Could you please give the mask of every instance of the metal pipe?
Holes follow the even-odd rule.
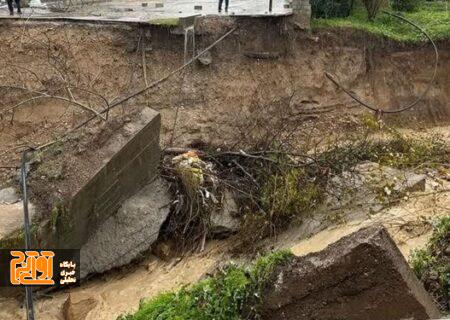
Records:
[[[25,150],[22,155],[21,172],[23,202],[24,218],[24,223],[25,245],[25,249],[28,250],[31,248],[31,241],[29,220],[28,201],[27,187],[27,183],[26,178],[27,180],[26,163],[27,155],[30,150]],[[33,290],[30,285],[25,286],[26,295],[26,299],[27,319],[30,320],[35,320],[34,314],[33,299]]]

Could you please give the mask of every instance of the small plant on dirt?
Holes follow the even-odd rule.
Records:
[[[427,165],[428,166],[434,166],[444,164],[448,162],[450,155],[450,150],[443,140],[440,137],[436,136],[426,139],[416,138],[408,138],[396,132],[392,132],[392,138],[386,143],[375,143],[372,150],[374,159],[381,164],[401,168],[408,168]]]
[[[450,213],[438,222],[435,227],[431,238],[425,248],[413,252],[410,259],[411,265],[418,278],[422,281],[427,291],[431,293],[443,311],[450,312]]]
[[[261,190],[261,203],[263,210],[264,220],[277,227],[281,227],[293,220],[295,217],[300,218],[302,214],[312,210],[321,201],[322,193],[322,187],[317,183],[313,177],[308,176],[305,170],[300,168],[294,168],[275,173],[268,178]]]
[[[328,164],[332,174],[337,174],[352,168],[357,164],[364,161],[369,161],[384,165],[402,169],[405,168],[414,168],[424,166],[434,167],[447,163],[450,158],[450,150],[447,144],[438,136],[434,136],[430,138],[408,138],[394,130],[386,129],[384,139],[376,139],[365,136],[358,136],[342,144],[325,151],[317,156],[320,163]]]
[[[64,205],[61,201],[55,201],[52,208],[51,212],[50,221],[52,230],[54,233],[57,229],[59,227],[63,224],[62,220],[63,220],[67,212],[67,211]]]
[[[369,132],[375,132],[379,130],[381,126],[379,121],[371,114],[365,114],[361,117],[361,121],[364,128],[365,129]]]
[[[117,320],[171,320],[175,319],[182,320],[208,320],[212,319],[225,320],[254,319],[258,317],[261,306],[261,295],[271,276],[276,267],[289,263],[293,258],[293,254],[288,251],[280,251],[260,258],[250,268],[234,265],[229,265],[214,276],[190,286],[186,286],[175,292],[163,293],[148,301],[141,304],[139,309],[135,314],[122,316]]]
[[[8,235],[0,239],[0,249],[8,249],[21,248],[25,246],[25,241],[24,234],[22,229],[15,231]]]

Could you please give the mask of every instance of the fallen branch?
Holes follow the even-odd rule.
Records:
[[[0,114],[3,114],[13,110],[27,103],[41,99],[52,99],[64,101],[69,103],[80,107],[94,114],[102,120],[106,120],[107,119],[98,112],[91,108],[74,100],[59,96],[50,95],[46,93],[23,87],[15,86],[0,86],[3,88],[10,88],[22,90],[27,91],[31,93],[35,93],[40,95],[22,101],[13,106],[10,107],[5,110],[1,110]]]

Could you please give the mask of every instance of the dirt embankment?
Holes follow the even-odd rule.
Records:
[[[131,78],[135,67],[127,55],[127,34],[126,30],[109,29],[100,27],[94,28],[74,27],[55,24],[35,25],[21,24],[1,24],[0,29],[0,53],[2,58],[0,62],[0,114],[0,167],[0,185],[6,181],[15,170],[21,151],[30,146],[37,146],[44,144],[65,133],[85,119],[106,107],[105,97],[111,100],[122,92],[129,91],[133,84]],[[92,136],[95,130],[91,127],[85,134]],[[95,138],[102,141],[102,135]],[[72,99],[78,104],[69,103]],[[43,96],[45,94],[52,98]]]
[[[157,88],[115,110],[111,116],[126,123],[130,107],[151,107],[161,111],[163,118],[162,143],[180,146],[200,141],[229,145],[239,137],[243,119],[250,119],[268,105],[275,105],[292,118],[301,115],[302,125],[311,127],[310,135],[322,137],[329,133],[351,129],[355,126],[355,116],[363,111],[324,77],[325,70],[335,74],[342,82],[368,101],[392,108],[413,101],[424,88],[432,71],[433,50],[428,46],[407,46],[378,39],[357,32],[343,31],[322,32],[308,36],[296,35],[285,31],[283,21],[275,20],[237,21],[241,29],[212,50],[212,63],[208,66],[196,64]],[[46,143],[91,116],[92,112],[53,96],[68,97],[98,112],[107,105],[103,98],[110,102],[143,86],[143,55],[145,59],[147,82],[158,79],[183,63],[183,37],[162,28],[138,29],[127,27],[103,27],[90,25],[13,23],[0,25],[1,85],[23,87],[53,95],[51,99],[44,98],[21,105],[3,114],[0,120],[0,167],[15,167],[24,146]],[[93,319],[109,319],[137,307],[139,299],[199,278],[209,268],[224,258],[214,247],[198,257],[194,256],[177,264],[157,262],[137,267],[138,271],[113,274],[113,278],[97,279],[73,293],[93,295],[99,303],[91,315]],[[402,121],[432,123],[449,121],[449,94],[450,45],[441,42],[439,71],[433,89],[416,109],[402,115]],[[407,253],[413,242],[406,231],[398,232],[419,221],[423,215],[435,216],[444,201],[432,206],[421,197],[421,217],[417,213],[418,203],[410,203],[399,217],[400,207],[379,215],[387,218],[379,220],[393,229],[397,241]],[[17,88],[0,88],[0,107],[3,111],[32,97],[37,93]],[[61,306],[68,294],[62,291],[52,300],[41,300],[37,303],[38,313],[49,319],[61,319]],[[197,37],[198,49],[207,46],[235,22],[227,21],[221,24],[202,26]],[[95,150],[96,144],[84,145],[75,143],[68,152],[55,154],[73,160],[77,154]],[[297,228],[285,234],[277,246],[294,248],[302,231]],[[22,317],[17,301],[9,300],[1,302],[5,308],[0,315]],[[308,249],[324,245],[323,239],[345,231],[333,229],[318,235]],[[82,134],[96,138],[98,131],[103,129],[102,120],[95,120]],[[15,168],[1,168],[0,187],[15,174]],[[57,171],[53,185],[62,184]],[[73,172],[79,177],[89,176],[89,172]],[[269,59],[255,59],[255,56],[269,56]],[[426,230],[413,238],[425,237]],[[367,223],[377,223],[376,216]],[[86,164],[93,160],[84,156]]]
[[[231,146],[243,136],[242,129],[264,108],[275,105],[279,112],[309,128],[309,135],[322,137],[327,133],[347,130],[355,125],[354,116],[364,111],[334,86],[324,75],[325,70],[333,74],[365,100],[377,105],[393,108],[413,101],[424,89],[433,70],[433,51],[429,45],[404,45],[349,31],[324,31],[308,36],[289,31],[283,19],[209,20],[200,24],[196,41],[197,49],[206,47],[231,27],[237,25],[239,29],[211,51],[212,63],[207,66],[197,63],[158,87],[116,108],[110,116],[126,122],[129,107],[151,107],[162,112],[162,143],[179,146],[202,142]],[[184,37],[179,33],[160,27],[146,27],[83,25],[78,24],[17,22],[0,24],[0,54],[2,58],[0,72],[1,89],[0,148],[0,187],[14,177],[21,149],[43,144],[65,133],[112,102],[144,86],[144,65],[148,84],[160,78],[184,62]],[[450,45],[441,42],[439,70],[433,88],[415,110],[402,114],[402,122],[441,122],[450,118],[449,94]],[[56,149],[58,157],[73,159],[90,146],[74,144],[62,153]],[[103,120],[96,120],[86,127],[82,135],[95,136]],[[58,185],[63,167],[56,174],[53,184]],[[91,172],[77,172],[77,177],[89,176]]]

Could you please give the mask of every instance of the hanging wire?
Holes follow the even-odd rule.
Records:
[[[348,89],[346,88],[328,72],[325,73],[325,76],[354,100],[364,107],[381,114],[382,113],[390,114],[399,113],[410,109],[417,105],[425,96],[431,88],[435,79],[437,72],[439,57],[437,46],[428,33],[422,28],[413,22],[403,17],[393,13],[385,11],[381,11],[385,14],[392,16],[401,20],[413,26],[418,29],[421,33],[425,35],[432,45],[434,49],[435,57],[434,66],[434,70],[432,76],[429,81],[425,90],[419,96],[415,101],[410,104],[399,108],[394,110],[389,110],[389,109],[371,105],[363,101]]]

